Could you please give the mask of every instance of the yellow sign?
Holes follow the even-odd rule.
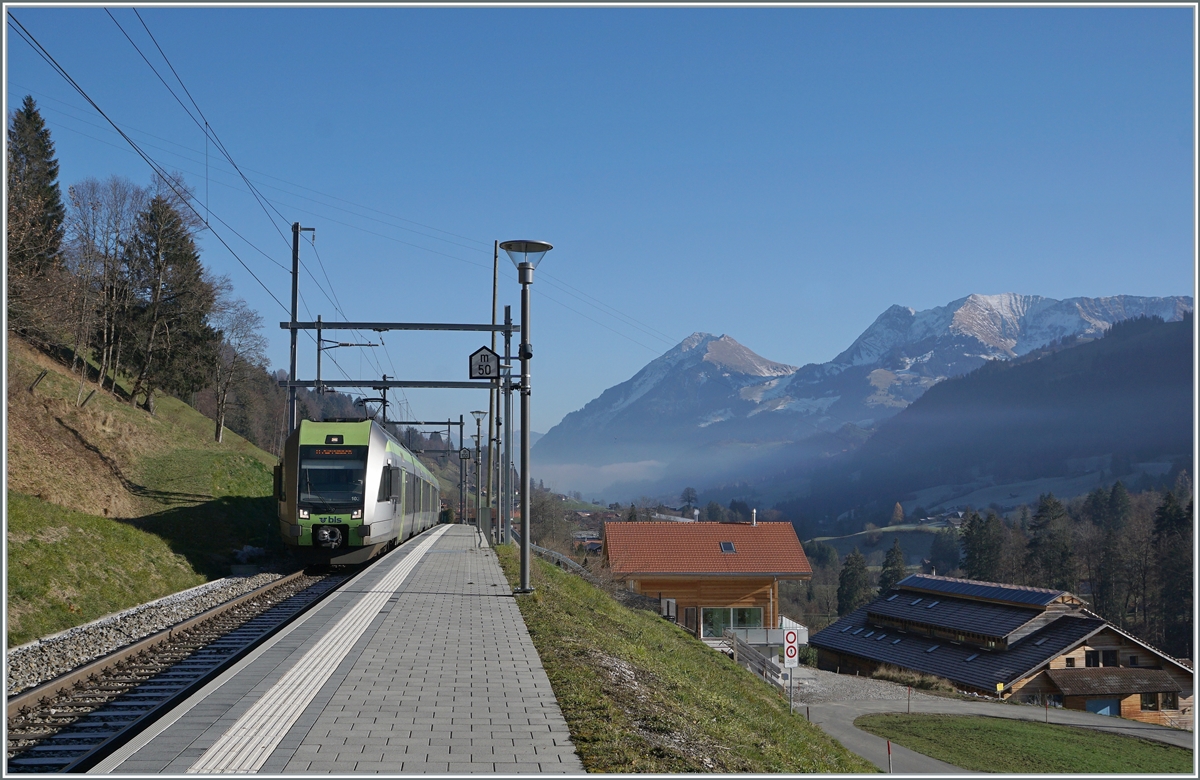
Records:
[[[1002,683],[998,683],[997,682],[996,687],[997,692],[1002,692],[1004,688],[1004,684]]]

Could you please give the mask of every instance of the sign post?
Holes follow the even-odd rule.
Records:
[[[789,669],[798,667],[799,634],[797,630],[793,629],[787,629],[784,633],[785,644],[784,647],[784,666]],[[789,712],[794,712],[794,672],[789,674]]]

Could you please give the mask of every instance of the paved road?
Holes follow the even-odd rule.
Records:
[[[852,721],[863,715],[878,713],[903,713],[909,711],[904,686],[896,686],[897,695],[893,697],[805,703],[798,697],[797,712],[807,712],[813,722],[853,752],[874,763],[884,771],[888,770],[887,740],[855,728]],[[1130,720],[1071,710],[1050,708],[1049,723],[1083,727],[1161,742],[1194,750],[1194,733]],[[998,702],[957,700],[914,693],[911,706],[912,713],[928,713],[991,716],[1045,722],[1047,715],[1044,709]],[[965,774],[967,770],[928,757],[892,743],[892,772],[908,774]],[[806,678],[816,685],[828,684],[833,674],[814,670],[800,670],[797,679]],[[840,683],[850,682],[844,675]],[[871,680],[873,687],[880,682]]]

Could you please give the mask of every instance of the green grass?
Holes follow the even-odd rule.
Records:
[[[863,716],[855,720],[856,727],[928,756],[968,770],[1012,774],[1035,773],[1193,773],[1193,752],[1178,747],[1095,730],[1004,718],[972,716],[880,714]]]
[[[785,699],[765,683],[653,613],[624,608],[603,591],[536,558],[530,563],[534,594],[519,597],[519,605],[585,768],[591,772],[869,773],[877,771],[873,765],[851,753],[801,717],[789,713]],[[518,554],[513,545],[501,545],[496,551],[510,582],[517,582]]]
[[[204,582],[206,578],[194,570],[185,557],[173,551],[167,540],[124,523],[73,511],[11,491],[7,496],[8,565],[7,570],[8,602],[7,643],[11,647]]]
[[[78,382],[57,365],[30,394],[27,389],[40,370],[37,353],[9,338],[8,454],[7,637],[10,647],[229,574],[234,551],[246,546],[280,549],[271,495],[274,458],[227,429],[221,444],[214,441],[214,422],[176,398],[159,397],[155,416],[102,392],[82,408],[76,406]]]

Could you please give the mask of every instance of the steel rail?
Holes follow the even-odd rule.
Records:
[[[262,596],[303,576],[303,571],[298,571],[274,581],[234,599],[206,610],[180,623],[155,633],[124,647],[118,649],[70,672],[9,697],[7,701],[6,718],[11,718],[45,699],[70,691],[78,683],[99,675],[123,662],[130,660],[144,652],[207,620],[225,613],[246,602]]]
[[[331,575],[242,618],[235,613],[254,599],[272,598],[272,591],[286,588],[305,575],[299,571],[117,651],[82,668],[19,695],[24,704],[8,722],[9,756],[5,773],[74,772],[84,771],[124,744],[183,699],[350,580],[350,575]],[[36,724],[44,717],[45,736],[26,736],[33,744],[13,749],[12,742],[17,734],[40,730]],[[229,617],[234,618],[227,627],[219,625]],[[162,660],[151,657],[152,652],[166,656]],[[33,720],[32,728],[20,721]],[[65,686],[68,677],[75,681]]]

